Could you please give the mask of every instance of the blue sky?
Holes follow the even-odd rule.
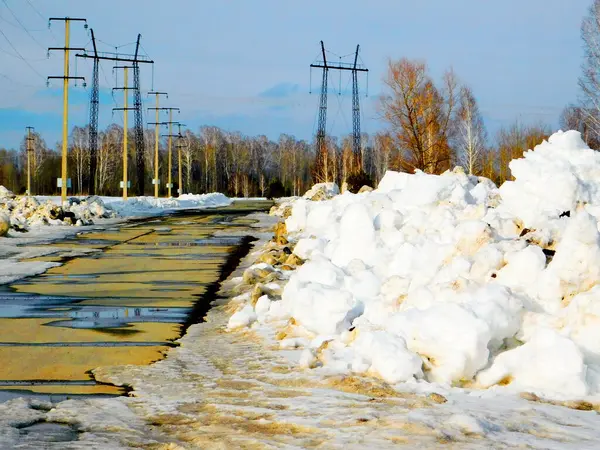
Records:
[[[45,82],[46,75],[62,75],[62,56],[56,52],[47,60],[45,46],[63,46],[63,23],[55,22],[49,31],[46,17],[85,17],[100,41],[100,50],[113,51],[115,46],[125,44],[119,51],[132,52],[137,33],[142,33],[142,47],[156,63],[154,69],[142,68],[142,89],[149,90],[154,77],[154,89],[170,92],[162,106],[176,106],[182,108],[178,119],[196,131],[200,125],[214,125],[248,134],[265,134],[275,140],[281,132],[310,140],[315,131],[320,73],[313,71],[311,91],[309,64],[319,56],[321,39],[332,54],[347,55],[360,43],[362,60],[370,70],[368,92],[362,90],[363,130],[371,133],[385,126],[377,117],[377,103],[388,58],[410,57],[426,60],[435,79],[451,65],[463,83],[469,84],[478,100],[490,134],[517,119],[525,123],[542,121],[556,128],[561,109],[578,97],[577,83],[582,59],[580,24],[592,0],[351,0],[306,0],[302,2],[275,0],[184,0],[173,1],[135,0],[1,0],[0,9],[0,79],[0,147],[17,147],[28,124],[42,133],[50,146],[60,139],[62,114],[62,91],[58,82],[47,88]],[[122,92],[110,93],[115,81],[111,63],[106,62],[100,77],[102,89],[100,123],[102,128],[113,121],[122,124],[122,114],[110,112],[113,106],[122,106]],[[332,95],[329,103],[328,132],[339,136],[351,132],[351,98],[347,95]],[[72,85],[70,126],[87,124],[88,91]],[[90,37],[81,25],[73,24],[71,46],[89,46]],[[77,61],[77,75],[90,77],[91,62]],[[8,41],[27,59],[29,65],[18,58]],[[335,74],[331,88],[341,86]],[[341,79],[342,91],[348,84],[347,76]],[[27,28],[29,34],[21,28],[16,18]],[[366,77],[360,81],[366,89]]]

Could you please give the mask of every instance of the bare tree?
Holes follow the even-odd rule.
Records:
[[[510,179],[509,168],[508,166],[511,160],[522,157],[524,152],[535,147],[549,137],[550,131],[548,127],[542,124],[530,125],[524,125],[517,121],[509,127],[500,129],[497,139],[498,145],[498,174],[496,182],[500,184],[506,180]]]
[[[600,150],[600,138],[595,127],[590,124],[599,119],[597,117],[600,113],[598,110],[589,110],[580,106],[568,105],[562,112],[559,121],[560,127],[564,130],[576,130],[580,132],[584,141],[592,148],[595,149]],[[595,117],[593,121],[589,117]]]
[[[123,135],[123,130],[120,126],[113,124],[104,132],[100,134],[97,169],[96,176],[96,191],[102,193],[113,192],[116,187],[116,180],[121,177],[117,173],[120,157],[120,145]]]
[[[373,153],[374,151],[375,181],[377,183],[381,180],[386,171],[392,167],[392,137],[387,133],[380,132],[375,135]]]
[[[89,153],[87,150],[88,138],[88,134],[84,128],[75,126],[72,131],[71,136],[71,148],[69,154],[71,160],[74,167],[74,171],[77,184],[77,191],[81,196],[83,189],[84,178],[89,171]]]
[[[430,173],[439,173],[449,167],[451,156],[449,141],[452,132],[453,118],[455,111],[457,82],[453,72],[449,71],[444,74],[442,87],[438,89],[428,75],[425,63],[403,59],[397,62],[389,61],[387,77],[383,80],[390,92],[381,98],[381,110],[384,118],[390,126],[390,133],[395,145],[401,152],[400,162],[403,170],[412,171],[417,169]]]
[[[597,111],[600,111],[600,0],[594,0],[588,11],[588,15],[584,18],[581,28],[581,33],[584,44],[584,57],[583,72],[579,79],[579,85],[582,91],[582,99],[584,108],[580,111],[586,116],[586,121],[596,135],[600,135],[600,116]]]
[[[471,175],[481,173],[483,162],[483,154],[485,150],[486,138],[486,134],[485,127],[476,100],[471,91],[468,87],[462,87],[460,91],[459,100],[459,104],[457,112],[456,137],[457,162]]]

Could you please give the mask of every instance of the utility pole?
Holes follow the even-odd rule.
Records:
[[[113,111],[118,110],[123,111],[123,164],[123,176],[122,178],[123,200],[127,200],[128,194],[128,111],[135,108],[128,107],[128,99],[129,95],[128,91],[135,88],[128,87],[128,70],[132,66],[115,66],[114,69],[123,69],[124,80],[123,87],[116,87],[112,90],[123,90],[124,94],[124,106],[120,108],[113,108]]]
[[[65,45],[63,48],[57,47],[52,47],[48,48],[48,52],[56,50],[64,51],[64,76],[49,76],[47,80],[54,79],[63,79],[63,117],[62,140],[62,161],[60,185],[61,189],[61,201],[63,205],[66,203],[67,189],[67,163],[68,141],[68,91],[70,79],[81,79],[85,82],[85,77],[73,77],[69,76],[69,50],[85,51],[84,48],[69,47],[70,35],[70,22],[75,21],[81,21],[85,23],[84,27],[87,28],[87,23],[86,19],[80,18],[72,18],[67,17],[63,18],[50,18],[48,22],[57,21],[64,21],[65,25]]]
[[[181,142],[183,138],[181,131],[181,127],[185,124],[178,123],[178,140],[177,144],[178,156],[178,193],[180,197],[183,193],[182,176],[182,165],[181,150],[182,146]]]
[[[155,140],[154,163],[154,177],[153,181],[154,187],[154,194],[157,199],[159,195],[159,138],[160,140],[159,128],[161,124],[159,121],[159,111],[166,108],[159,108],[159,95],[165,95],[168,99],[168,95],[166,92],[152,91],[147,94],[154,94],[156,97],[156,107],[152,108],[148,108],[148,110],[155,110],[155,122],[149,124],[155,124]]]
[[[172,124],[178,124],[178,122],[172,120],[172,115],[174,111],[180,112],[180,109],[175,107],[168,107],[164,108],[160,108],[160,110],[169,111],[169,121],[163,122],[157,122],[153,124],[157,125],[167,125],[169,131],[167,135],[162,135],[168,137],[168,174],[167,191],[168,189],[167,197],[170,198],[171,196],[171,191],[173,186],[172,181],[172,138],[177,136],[172,133]]]
[[[31,144],[34,139],[31,135],[31,132],[34,128],[30,126],[27,126],[26,150],[27,156],[27,195],[30,196],[32,195],[31,184],[31,154],[33,150]]]

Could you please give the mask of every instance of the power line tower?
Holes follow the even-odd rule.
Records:
[[[35,129],[30,126],[26,127],[27,132],[26,143],[27,165],[27,190],[26,194],[30,196],[32,195],[31,182],[31,155],[33,152],[32,142],[36,139],[31,136],[31,131]]]
[[[98,52],[96,48],[94,35],[92,31],[92,40],[94,44],[94,54],[90,54],[86,49],[77,49],[83,52],[76,55],[78,57],[92,59],[94,60],[95,76],[97,77],[96,63],[104,60],[111,61],[118,63],[131,63],[132,65],[127,67],[133,69],[134,81],[134,86],[129,89],[134,90],[134,107],[130,109],[135,111],[135,134],[137,181],[136,185],[138,195],[144,195],[144,177],[145,173],[144,160],[144,140],[141,96],[139,76],[140,63],[154,64],[154,61],[139,52],[141,34],[138,34],[136,45],[135,53],[132,55],[109,52]],[[91,112],[93,107],[91,96],[90,105],[90,129],[92,120]],[[95,117],[96,131],[96,140],[97,138],[97,121],[98,113],[96,109]],[[90,141],[90,149],[93,147]],[[115,108],[113,110],[118,110],[121,108]],[[97,149],[97,140],[95,149]],[[117,66],[121,68],[124,66]]]
[[[154,186],[154,193],[156,199],[159,195],[159,183],[160,185],[159,176],[159,143],[160,137],[159,128],[161,124],[159,121],[159,111],[167,108],[159,108],[159,96],[164,95],[168,98],[167,92],[151,91],[147,94],[156,96],[156,106],[154,107],[148,108],[148,110],[155,110],[155,122],[148,122],[155,125],[155,140],[154,163],[154,177],[152,183]]]
[[[90,29],[94,53],[93,61],[92,86],[90,96],[89,121],[89,145],[90,167],[90,172],[88,189],[89,195],[94,195],[96,188],[96,173],[97,163],[98,141],[98,125],[99,103],[99,61],[95,38],[93,29]]]
[[[361,138],[360,115],[359,89],[358,84],[358,72],[363,71],[368,72],[368,68],[360,69],[357,66],[358,55],[360,46],[357,45],[354,62],[352,69],[352,83],[353,81],[352,95],[353,128],[353,153],[357,159],[361,154]]]
[[[326,56],[326,51],[322,40],[321,43],[322,56],[323,60],[310,65],[311,68],[322,68],[322,80],[319,107],[319,113],[317,133],[316,137],[317,155],[317,164],[325,164],[325,171],[321,176],[322,179],[317,181],[328,181],[327,162],[326,135],[327,99],[328,77],[329,70],[351,71],[353,84],[352,95],[353,137],[352,141],[354,157],[359,158],[361,154],[360,110],[359,94],[358,75],[359,72],[368,72],[367,68],[358,63],[360,45],[357,45],[353,63],[349,63],[340,61],[334,64],[328,62]]]
[[[145,181],[145,163],[144,154],[145,150],[144,139],[144,126],[142,112],[142,103],[140,87],[140,75],[139,71],[138,56],[141,34],[138,34],[133,65],[134,87],[134,110],[136,157],[137,179],[137,193],[140,197],[144,195]]]
[[[74,79],[80,79],[85,82],[85,77],[69,76],[69,52],[72,50],[81,51],[85,48],[69,47],[70,37],[70,23],[74,21],[80,21],[85,23],[84,27],[87,28],[87,21],[83,18],[70,18],[68,17],[60,18],[51,17],[48,22],[58,21],[64,21],[65,25],[65,47],[49,47],[47,52],[59,50],[64,52],[64,72],[63,76],[49,76],[47,80],[54,79],[63,79],[63,117],[62,140],[61,175],[58,184],[61,189],[61,203],[64,205],[66,201],[68,183],[67,172],[68,136],[68,106],[69,80]]]

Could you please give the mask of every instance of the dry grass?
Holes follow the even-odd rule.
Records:
[[[149,418],[148,421],[151,425],[159,426],[174,425],[186,425],[197,421],[188,416],[177,414],[163,414]]]
[[[216,384],[220,387],[226,389],[231,389],[241,391],[246,391],[258,388],[260,386],[254,383],[248,381],[238,380],[230,380],[221,378],[216,380]]]
[[[300,397],[311,396],[312,394],[308,392],[304,391],[292,390],[287,390],[279,389],[281,390],[276,390],[264,391],[264,395],[269,398],[295,398]]]
[[[520,397],[526,400],[542,404],[547,404],[564,407],[575,410],[590,411],[594,410],[595,411],[600,412],[600,404],[596,403],[592,403],[587,401],[581,400],[570,400],[564,401],[552,400],[544,399],[540,397],[533,393],[527,392],[520,393]]]
[[[354,376],[341,376],[339,377],[334,377],[327,380],[326,383],[329,387],[348,393],[359,394],[371,397],[397,397],[398,393],[389,385],[379,380],[373,379],[367,379]]]

